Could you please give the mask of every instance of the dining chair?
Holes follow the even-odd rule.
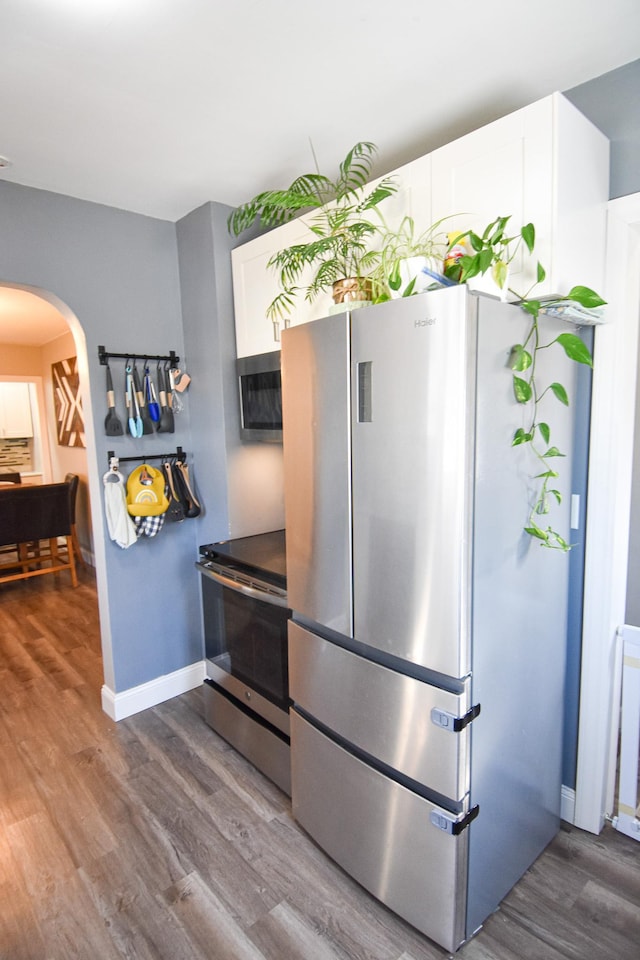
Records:
[[[0,583],[69,570],[73,587],[78,586],[73,542],[71,534],[71,515],[69,493],[69,486],[66,482],[31,486],[17,484],[0,489],[0,546],[18,544],[18,556],[14,559],[0,561]],[[27,553],[22,547],[27,544],[38,544],[38,549],[35,554]],[[59,539],[64,540],[64,547],[59,544]],[[42,541],[48,542],[46,546],[42,549]]]
[[[77,534],[76,519],[76,502],[79,483],[79,475],[68,472],[65,477],[65,482],[69,488],[70,515],[71,523],[71,534],[76,558],[84,567],[85,563],[81,550]]]

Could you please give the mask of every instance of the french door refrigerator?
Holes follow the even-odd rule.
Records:
[[[542,547],[524,532],[539,467],[527,446],[510,446],[517,427],[529,427],[523,407],[515,402],[508,360],[511,346],[526,337],[527,317],[520,308],[455,287],[336,315],[285,330],[282,339],[282,364],[288,596],[293,613],[289,626],[293,814],[303,828],[340,865],[379,900],[446,949],[455,950],[487,917],[557,832],[559,826],[563,681],[566,637],[568,556]],[[566,454],[555,486],[563,497],[554,514],[555,528],[569,540],[571,413],[550,391],[540,403],[541,417],[552,426],[552,443]],[[537,382],[560,382],[571,392],[573,365],[558,346],[542,351]],[[567,325],[543,318],[544,335],[550,340]]]

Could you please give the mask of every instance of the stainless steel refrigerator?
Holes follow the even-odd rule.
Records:
[[[563,682],[566,638],[568,555],[543,548],[523,532],[538,468],[526,446],[511,448],[511,437],[527,416],[514,398],[508,360],[511,345],[523,341],[528,319],[520,309],[457,287],[336,315],[286,330],[282,338],[282,364],[288,595],[293,614],[289,629],[293,813],[301,825],[328,854],[373,895],[445,949],[454,950],[478,928],[553,837],[559,827]],[[549,392],[540,405],[552,429],[552,442],[566,453],[556,484],[564,500],[554,515],[555,527],[569,539],[572,413]],[[541,353],[538,382],[560,382],[571,392],[573,365],[558,346]],[[548,340],[567,327],[556,320],[542,320]]]

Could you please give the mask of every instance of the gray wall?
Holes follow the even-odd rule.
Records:
[[[178,245],[185,339],[194,384],[190,387],[193,447],[199,474],[211,490],[208,514],[200,528],[206,542],[250,535],[282,528],[284,524],[282,445],[241,442],[238,390],[236,372],[236,350],[230,250],[235,246],[248,240],[246,233],[239,240],[230,238],[226,224],[230,208],[218,203],[207,203],[182,219],[177,226]]]
[[[169,452],[179,443],[188,451],[192,448],[189,409],[181,417],[175,435],[160,434],[135,441],[131,437],[108,438],[104,435],[105,397],[105,368],[99,364],[97,346],[102,343],[109,351],[162,354],[171,349],[184,356],[175,225],[99,205],[0,181],[0,281],[36,286],[56,295],[77,315],[86,335],[96,446],[96,461],[87,460],[96,496],[101,497],[100,479],[108,466],[107,451],[112,449],[121,456],[158,452]],[[192,572],[200,520],[189,520],[165,530],[156,538],[142,541],[125,551],[109,540],[104,521],[105,555],[102,561],[109,593],[102,623],[110,623],[112,655],[104,660],[107,681],[117,693],[202,659],[198,583]],[[112,364],[122,414],[122,361]]]
[[[610,199],[635,193],[640,190],[640,59],[569,90],[564,94],[611,140]]]

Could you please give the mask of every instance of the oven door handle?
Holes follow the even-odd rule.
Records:
[[[197,562],[195,565],[202,575],[206,576],[224,587],[254,599],[280,607],[287,608],[288,604],[286,595],[282,596],[264,591],[258,588],[244,584],[210,569],[203,564]]]

